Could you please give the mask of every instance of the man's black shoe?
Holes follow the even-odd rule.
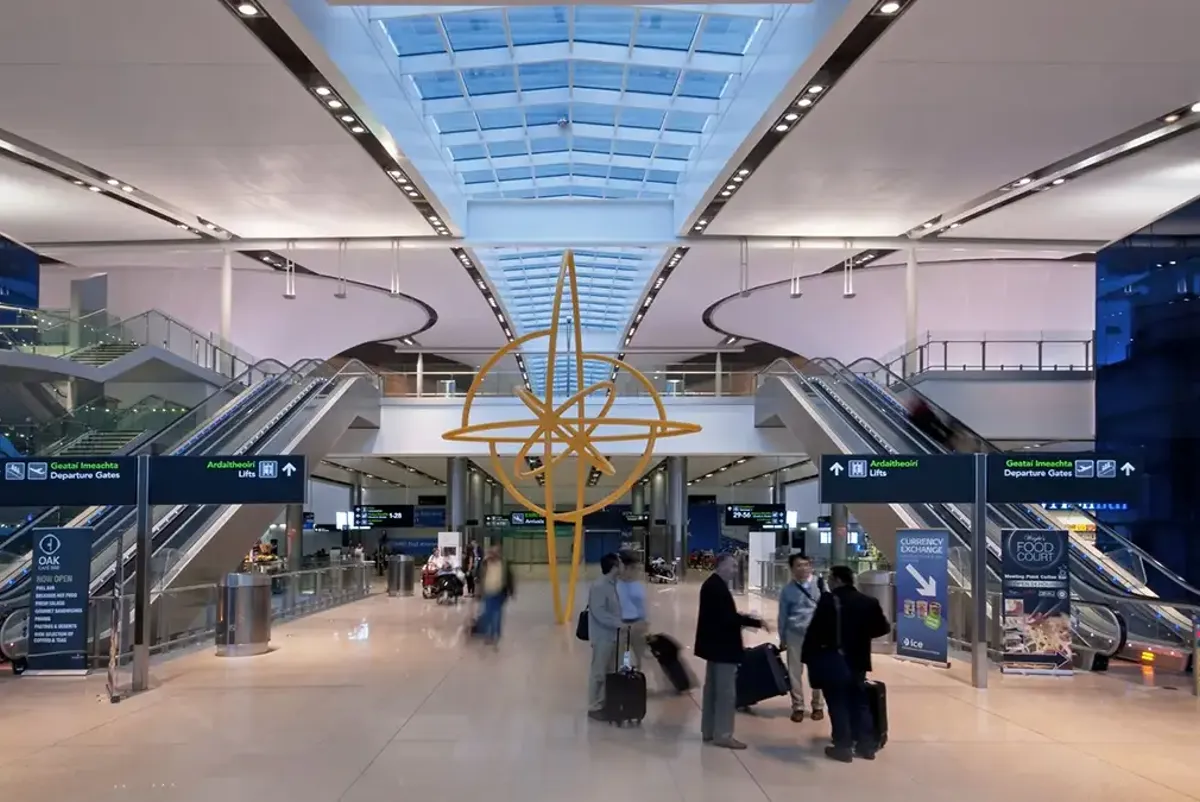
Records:
[[[838,748],[833,746],[829,746],[825,748],[825,754],[827,758],[840,762],[849,763],[853,762],[853,752],[849,749]]]
[[[864,760],[873,761],[876,756],[876,752],[873,750],[868,750],[857,748],[854,751],[854,756]]]

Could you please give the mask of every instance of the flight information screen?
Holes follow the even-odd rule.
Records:
[[[744,526],[757,531],[787,531],[787,511],[785,505],[765,504],[730,504],[725,507],[725,525],[730,526]]]
[[[406,528],[414,526],[414,505],[355,505],[353,511],[355,528]]]

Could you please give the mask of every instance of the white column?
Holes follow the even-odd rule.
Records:
[[[423,352],[418,352],[416,359],[416,397],[423,397],[424,368],[423,357]]]
[[[917,349],[918,339],[918,312],[917,263],[916,248],[908,250],[905,277],[906,303],[905,316],[905,338],[904,349],[906,354],[903,372],[906,377],[916,374],[919,370]]]

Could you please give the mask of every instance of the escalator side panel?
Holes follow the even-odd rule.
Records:
[[[155,593],[174,587],[183,587],[214,582],[227,573],[237,569],[245,555],[266,529],[278,516],[281,507],[274,505],[230,505],[222,508],[184,550],[179,559],[155,589]],[[378,405],[378,391],[363,379],[351,378],[341,383],[323,402],[299,431],[285,429],[262,446],[264,453],[304,455],[313,466],[326,456],[353,423],[361,417],[365,401]]]
[[[766,376],[759,388],[755,398],[757,424],[761,426],[764,422],[789,429],[803,444],[809,455],[853,453],[853,448],[845,443],[822,422],[819,414],[791,378],[783,376]],[[872,542],[885,554],[895,554],[895,533],[897,529],[924,528],[909,512],[899,505],[869,504],[846,505],[856,519],[871,535]]]

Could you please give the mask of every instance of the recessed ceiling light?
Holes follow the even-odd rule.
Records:
[[[730,184],[725,187],[725,189],[729,190],[733,190],[737,188],[735,184]]]
[[[732,192],[728,190],[724,190],[719,194],[722,196],[729,196],[733,193]]]
[[[888,15],[895,14],[900,8],[900,3],[893,0],[891,0],[882,4],[878,9],[880,13]]]
[[[316,94],[323,97],[327,96],[331,94],[331,89],[327,87],[323,86],[319,86],[314,89]]]
[[[340,100],[336,99],[331,99],[326,102],[330,108],[337,109],[342,108],[344,105]]]
[[[797,101],[797,105],[801,107],[810,107],[813,103],[812,99],[805,97]]]
[[[251,3],[242,3],[237,6],[237,12],[243,16],[250,17],[258,15],[259,9]]]
[[[418,195],[419,194],[415,191],[409,191],[407,194],[412,197],[417,197]]]
[[[81,180],[74,180],[73,183],[78,186],[84,186],[85,184],[86,183]]]
[[[1196,113],[1200,113],[1200,102],[1198,102],[1193,104],[1190,108],[1191,112]]]
[[[922,228],[927,229],[931,228],[936,224],[933,222],[925,222],[927,223],[923,224]]]
[[[775,126],[775,131],[780,132],[785,132],[789,130],[789,126],[785,122]]]
[[[108,178],[110,179],[107,179],[106,183],[112,186],[118,186],[120,182],[117,180],[112,178]]]
[[[1163,118],[1164,123],[1173,123],[1179,120],[1181,117],[1177,114],[1170,114]]]
[[[1061,184],[1065,183],[1066,179],[1060,177],[1051,182],[1054,186],[1062,185]]]
[[[402,177],[401,171],[397,170],[389,170],[388,173],[392,178],[398,179]]]
[[[214,224],[210,223],[206,223],[205,226],[210,230],[215,231],[217,228]]]
[[[825,87],[822,85],[817,84],[808,87],[807,92],[810,94],[818,94],[824,91]]]
[[[350,131],[355,134],[361,134],[365,133],[365,129],[361,126],[356,126],[350,127]]]
[[[708,221],[705,219],[701,219],[697,221],[697,225],[703,226],[707,224]]]
[[[731,179],[735,182],[736,182],[740,183],[744,181],[744,178],[740,176],[736,176]]]
[[[749,175],[751,171],[749,169],[743,168],[738,171],[738,175],[743,177]]]
[[[955,222],[950,225],[949,228],[954,229],[952,228],[957,228],[961,226],[961,223]]]
[[[790,113],[785,115],[784,119],[789,122],[794,121],[799,119],[799,114],[794,113]]]
[[[95,186],[89,186],[89,190],[98,193],[103,191],[101,187]]]
[[[355,117],[352,115],[346,114],[348,115],[341,115],[340,119],[344,122],[350,123],[355,121]]]
[[[130,193],[134,191],[133,187],[129,185],[121,185],[121,189],[123,192]]]
[[[1032,178],[1028,177],[1023,177],[1015,182],[1015,186],[1024,186],[1032,182]]]
[[[693,229],[698,231],[703,229],[703,226],[699,225],[695,225]]]

